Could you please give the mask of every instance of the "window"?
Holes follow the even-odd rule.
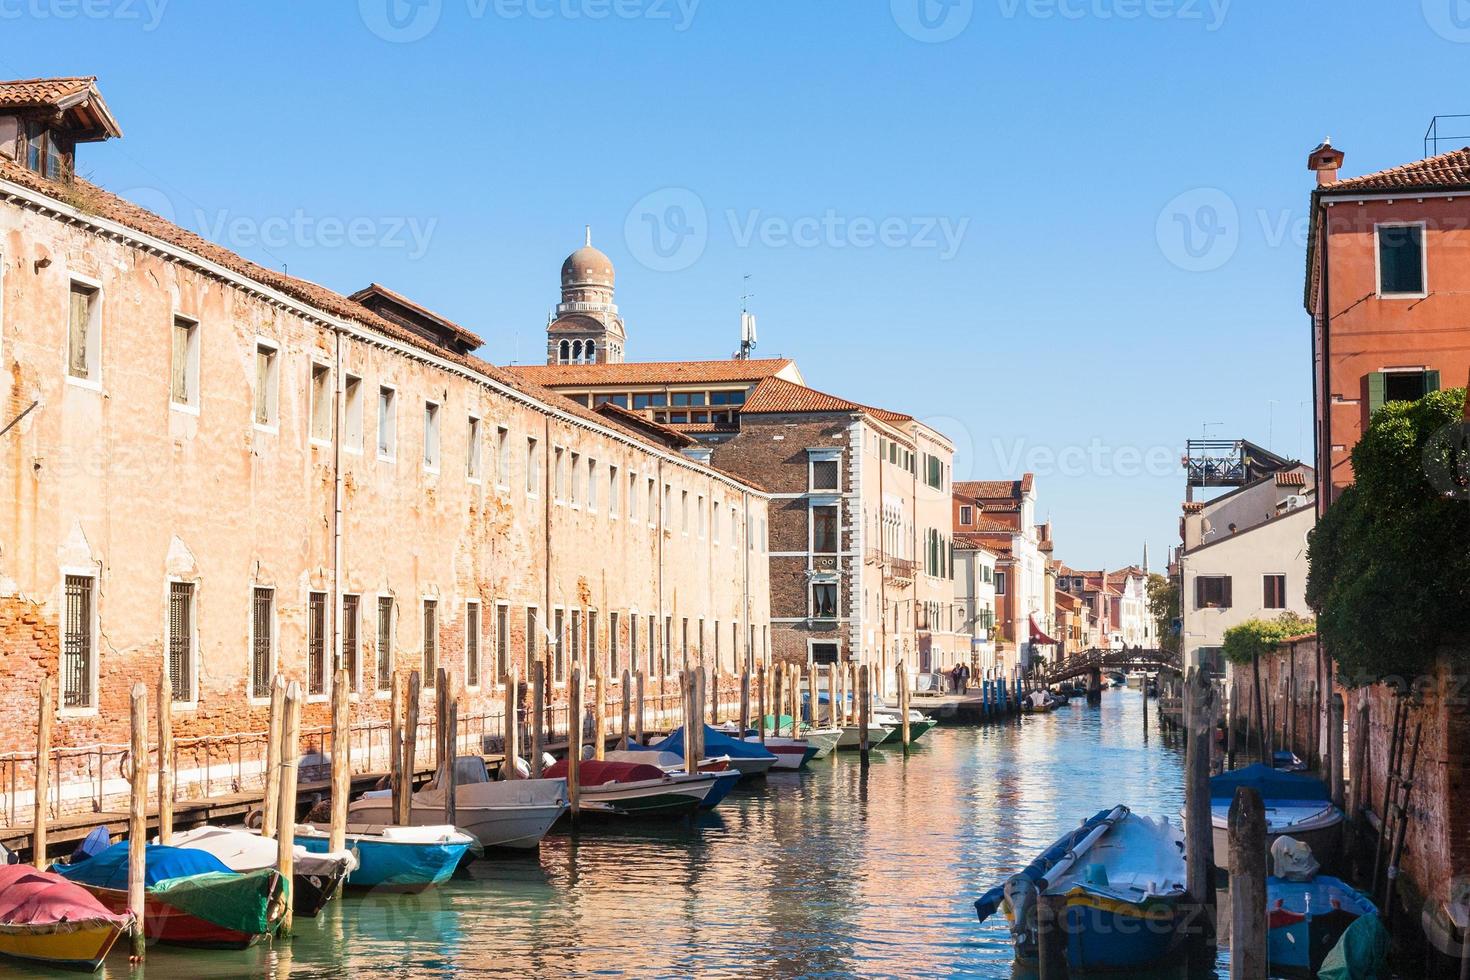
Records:
[[[95,383],[100,382],[100,290],[96,287],[73,281],[70,288],[68,354],[68,375],[76,379]]]
[[[469,601],[466,606],[465,641],[465,682],[467,687],[475,688],[480,686],[480,639],[481,611],[479,602]]]
[[[564,610],[555,608],[553,615],[554,634],[553,641],[554,646],[553,650],[554,656],[553,663],[554,679],[558,682],[563,681],[565,674],[565,659]]]
[[[361,452],[363,445],[363,407],[362,382],[360,378],[349,375],[345,377],[344,392],[344,400],[343,449],[352,452]]]
[[[942,491],[945,487],[946,467],[940,458],[926,453],[923,455],[924,465],[924,482],[928,487]]]
[[[586,663],[595,665],[598,660],[598,613],[594,610],[588,610],[587,618]]]
[[[509,458],[509,432],[505,427],[497,427],[496,434],[496,475],[497,485],[504,488],[509,488],[510,467]]]
[[[681,533],[687,535],[690,529],[689,510],[689,494],[687,490],[681,491],[680,504],[681,502]]]
[[[307,663],[308,669],[308,696],[319,696],[326,694],[326,676],[327,672],[326,655],[326,616],[327,596],[325,592],[309,592],[308,611]]]
[[[466,478],[470,481],[478,483],[481,478],[481,448],[480,429],[481,421],[471,415],[468,419],[467,438]]]
[[[811,507],[812,540],[811,549],[813,554],[836,554],[838,550],[838,508],[833,505]]]
[[[341,621],[341,668],[346,670],[349,691],[355,693],[359,686],[359,620],[360,596],[353,594],[344,594],[342,598]]]
[[[584,660],[581,630],[581,610],[572,610],[570,617],[570,649],[571,665],[576,666],[582,664]]]
[[[681,619],[681,644],[680,648],[681,660],[684,664],[688,664],[690,647],[689,644],[689,620],[686,616]]]
[[[195,648],[194,629],[194,585],[190,583],[172,582],[169,589],[168,666],[172,700],[176,702],[190,702],[194,700],[194,689],[193,685]]]
[[[698,538],[702,540],[706,537],[706,516],[705,503],[703,495],[699,495],[696,501],[697,523]]]
[[[630,521],[638,519],[638,501],[637,497],[638,485],[638,477],[636,473],[629,473],[628,478],[627,505],[627,513]]]
[[[581,501],[581,454],[572,451],[570,455],[569,494],[572,505],[577,506]]]
[[[436,683],[438,664],[437,656],[438,650],[437,600],[423,599],[423,674],[422,687],[433,688]]]
[[[1379,225],[1375,227],[1378,249],[1378,292],[1381,297],[1420,297],[1426,294],[1425,260],[1425,226],[1421,224]]]
[[[392,675],[393,598],[384,596],[378,599],[377,647],[376,652],[376,687],[378,691],[389,691],[391,687]]]
[[[672,488],[670,484],[665,484],[663,490],[663,499],[662,503],[660,524],[664,527],[670,526],[672,515]]]
[[[497,677],[503,679],[508,675],[510,666],[509,641],[509,606],[500,603],[496,608],[495,642],[496,646],[496,667]]]
[[[813,458],[810,463],[809,485],[812,492],[836,492],[840,490],[840,472],[838,458]]]
[[[528,672],[537,658],[538,609],[533,606],[528,606],[526,610],[526,626],[525,635],[527,668]]]
[[[617,518],[619,514],[620,502],[619,496],[620,492],[620,474],[617,466],[609,465],[608,494],[608,511],[611,518]]]
[[[66,708],[92,708],[93,677],[96,671],[94,656],[94,580],[91,576],[67,575],[65,579],[65,620],[62,641],[62,706]]]
[[[629,617],[630,638],[629,649],[629,670],[636,672],[638,668],[638,660],[639,650],[638,641],[639,631],[638,626],[639,618],[635,610]],[[650,659],[649,667],[653,666]],[[651,636],[651,622],[650,624],[650,638]]]
[[[959,520],[961,524],[967,526],[973,524],[973,507],[970,505],[962,505],[959,509]]]
[[[1366,376],[1368,412],[1370,416],[1387,403],[1393,401],[1416,401],[1431,392],[1440,390],[1440,375],[1439,371],[1419,370],[1395,370],[1371,373]]]
[[[553,479],[554,477],[553,499],[560,502],[566,497],[566,486],[564,450],[560,447],[554,447],[554,456]]]
[[[619,646],[619,612],[610,612],[609,627],[609,672],[615,678],[621,671],[621,662]]]
[[[252,594],[251,679],[251,696],[255,698],[269,698],[274,668],[274,639],[273,590],[265,587],[255,587]]]
[[[713,545],[719,545],[721,537],[720,529],[721,515],[721,506],[719,501],[713,501],[711,507],[711,537]]]
[[[838,663],[839,646],[835,643],[811,643],[811,661],[813,665],[832,665]]]
[[[258,426],[273,427],[278,424],[278,353],[274,346],[258,341],[256,349],[256,365],[254,421]]]
[[[666,675],[670,673],[672,661],[671,656],[671,650],[673,623],[673,616],[665,616],[663,625],[662,648],[662,672]]]
[[[731,622],[731,629],[730,656],[730,667],[732,672],[738,672],[739,668],[738,646],[739,636],[739,626],[738,622]]]
[[[175,315],[173,325],[170,382],[170,403],[177,406],[197,407],[199,394],[199,333],[197,321]]]
[[[811,584],[810,609],[810,614],[813,618],[822,619],[835,619],[837,615],[837,586],[835,582],[830,583],[819,582]]]
[[[597,470],[597,461],[589,458],[587,462],[587,506],[589,511],[595,511],[597,507],[597,492],[599,476]]]
[[[1267,609],[1286,609],[1286,577],[1282,574],[1268,574],[1263,576],[1263,607]]]
[[[539,486],[539,461],[537,440],[528,436],[526,452],[526,464],[525,487],[527,495],[537,495]]]
[[[1007,591],[1007,573],[1002,571],[997,571],[994,573],[995,593],[998,595],[1005,595]]]
[[[1196,609],[1215,608],[1230,608],[1232,604],[1231,599],[1231,585],[1232,581],[1230,576],[1197,576],[1195,582]]]
[[[651,527],[655,526],[658,516],[657,499],[655,479],[650,476],[647,480],[647,492],[646,496],[647,502],[646,512],[649,525]]]
[[[648,644],[647,657],[647,671],[650,676],[657,674],[655,661],[656,657],[655,651],[657,643],[656,628],[656,619],[651,613],[647,618],[647,640]]]
[[[331,437],[332,417],[331,371],[327,365],[312,363],[310,369],[309,403],[310,439],[315,443],[322,444],[329,443]]]
[[[391,461],[396,457],[396,392],[392,387],[382,386],[379,391],[378,412],[377,451],[379,459]]]
[[[437,472],[439,468],[440,458],[440,406],[433,402],[426,402],[424,414],[424,443],[423,464],[426,470]]]

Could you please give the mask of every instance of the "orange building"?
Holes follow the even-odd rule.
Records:
[[[1314,395],[1319,509],[1352,481],[1350,454],[1374,410],[1392,400],[1415,400],[1445,384],[1454,385],[1470,371],[1470,264],[1463,259],[1470,250],[1470,147],[1365,176],[1339,180],[1344,154],[1326,142],[1310,153],[1308,166],[1315,174],[1304,303],[1313,320]]]

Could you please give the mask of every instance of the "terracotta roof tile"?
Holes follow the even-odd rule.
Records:
[[[862,412],[888,422],[902,422],[913,421],[911,416],[867,406],[774,377],[767,377],[751,392],[741,410],[741,415],[768,414],[843,412]]]
[[[637,427],[597,413],[527,379],[470,355],[458,354],[428,342],[407,329],[328,288],[257,265],[235,253],[78,177],[63,185],[44,178],[0,156],[0,178],[56,201],[60,207],[74,208],[87,215],[105,219],[160,240],[328,314],[338,317],[491,379],[555,409],[601,426],[609,426],[646,444],[667,451],[667,445]],[[753,485],[744,478],[725,473],[727,477],[748,486]]]
[[[1034,488],[1034,475],[1026,472],[1020,480],[1001,480],[957,481],[953,486],[959,492],[987,502],[987,510],[996,510],[988,501],[1006,501],[1019,502],[1023,495]]]
[[[350,295],[348,299],[367,305],[365,301],[370,300],[375,296],[380,297],[400,306],[437,325],[471,349],[479,348],[484,345],[484,340],[476,334],[396,291],[377,283],[372,283],[368,286]]]
[[[89,89],[96,80],[96,76],[79,76],[0,81],[0,107],[19,108],[34,106],[55,106],[70,96],[74,96]]]
[[[1317,193],[1324,196],[1378,191],[1431,190],[1470,188],[1470,146],[1392,168],[1326,185],[1317,189]]]
[[[632,362],[584,365],[514,365],[507,369],[547,387],[587,386],[610,384],[671,384],[757,382],[773,376],[795,364],[789,358],[769,358],[765,359],[656,362]]]
[[[1193,514],[1201,512],[1205,506],[1205,502],[1197,501],[1187,501],[1183,503],[1183,509],[1186,514]]]
[[[1300,471],[1293,472],[1277,472],[1275,475],[1275,482],[1277,486],[1294,487],[1306,487],[1306,475]]]
[[[0,109],[15,110],[39,108],[72,113],[71,137],[83,142],[103,140],[123,134],[97,88],[95,75],[0,81]]]

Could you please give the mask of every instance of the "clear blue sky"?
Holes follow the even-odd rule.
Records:
[[[1352,175],[1418,158],[1429,117],[1470,109],[1450,84],[1470,58],[1470,20],[1455,20],[1455,0],[1366,5],[1300,0],[386,0],[232,4],[155,0],[0,0],[4,77],[96,73],[127,137],[83,150],[83,173],[258,260],[345,291],[380,280],[482,333],[491,360],[538,360],[562,258],[580,243],[584,223],[616,263],[631,360],[727,356],[737,343],[742,276],[750,274],[764,355],[795,356],[812,386],[931,419],[958,442],[957,477],[999,478],[1037,471],[1041,516],[1054,520],[1059,558],[1082,568],[1136,561],[1146,538],[1156,567],[1176,537],[1182,440],[1200,433],[1250,437],[1288,455],[1311,454],[1308,324],[1301,305],[1308,149],[1331,134]]]

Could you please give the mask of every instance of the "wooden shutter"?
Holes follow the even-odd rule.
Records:
[[[69,372],[73,377],[86,378],[90,375],[88,359],[88,336],[90,324],[90,311],[92,291],[79,285],[72,285],[70,295],[69,346]]]
[[[1196,609],[1200,609],[1205,608],[1205,588],[1206,580],[1201,577],[1196,577],[1195,582],[1195,605]]]
[[[1424,388],[1426,394],[1440,390],[1440,372],[1437,370],[1427,370],[1424,375]]]
[[[187,324],[183,321],[176,319],[174,323],[171,368],[171,385],[173,402],[187,405],[190,397],[187,387],[187,375],[186,368],[188,353],[189,334]]]
[[[1379,372],[1374,372],[1367,375],[1368,403],[1368,419],[1385,404],[1385,376]]]
[[[1221,579],[1221,608],[1232,608],[1232,578],[1224,575]]]

